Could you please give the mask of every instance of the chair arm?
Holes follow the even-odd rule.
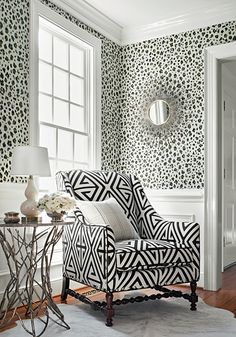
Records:
[[[165,240],[177,242],[187,245],[199,245],[200,243],[200,227],[198,223],[193,222],[169,221],[162,219],[158,218],[155,222],[155,227],[153,227],[153,239],[158,240]]]
[[[188,222],[172,221],[167,221],[163,219],[158,218],[155,223],[155,227],[153,227],[153,235],[152,239],[159,240],[163,240],[178,243],[191,248],[192,249],[194,264],[198,269],[200,265],[200,227],[198,223],[193,222],[187,223]]]
[[[195,223],[190,223],[174,221],[168,221],[162,218],[156,211],[150,203],[138,178],[131,176],[131,181],[134,195],[138,211],[138,224],[139,232],[142,238],[175,242],[192,248],[194,262],[197,268],[199,268],[200,258],[200,228],[199,224]]]
[[[73,278],[80,282],[90,285],[98,289],[103,290],[107,290],[107,284],[113,279],[116,272],[116,261],[115,254],[114,235],[110,226],[102,224],[90,224],[80,221],[80,217],[76,219],[75,225],[70,226],[66,226],[63,239],[64,255],[64,260],[65,270],[69,270],[71,275],[71,273],[76,275]],[[73,253],[73,267],[71,267],[72,255]]]

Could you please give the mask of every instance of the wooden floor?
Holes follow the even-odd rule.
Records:
[[[231,311],[236,318],[236,265],[225,271],[222,275],[222,287],[218,292],[212,291],[208,291],[201,289],[203,288],[198,288],[197,291],[198,295],[209,305]],[[93,300],[104,300],[104,293],[96,293],[90,288],[84,288],[83,293],[91,293],[90,298]],[[189,288],[186,286],[179,286],[173,287],[173,286],[169,288],[183,291],[184,292],[189,292]],[[72,298],[69,295],[67,303],[73,303],[75,302],[80,303],[76,299]],[[15,326],[14,320],[9,326],[4,328],[5,329],[0,329],[0,332]],[[61,303],[60,296],[55,296],[54,299],[57,304]],[[115,295],[115,298],[122,298],[125,294],[119,293]],[[146,290],[148,295],[152,293],[152,290]],[[23,309],[19,309],[19,313],[23,313]],[[81,294],[82,292],[80,288]]]
[[[236,265],[234,265],[234,266],[226,270],[222,275],[222,288],[216,292],[203,290],[202,289],[198,289],[198,295],[209,305],[216,307],[225,309],[230,311],[235,314],[234,315],[236,318]]]

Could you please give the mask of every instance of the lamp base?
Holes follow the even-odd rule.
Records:
[[[26,217],[36,217],[38,216],[40,212],[38,208],[37,207],[37,202],[33,199],[27,199],[21,204],[20,209],[21,213]]]
[[[28,217],[21,217],[21,221],[23,224],[32,223],[42,223],[42,217],[26,216]]]
[[[37,207],[36,196],[37,198],[37,190],[34,183],[33,177],[31,174],[28,179],[28,183],[25,191],[25,195],[27,199],[21,204],[20,209],[22,214],[28,218],[33,217],[38,217],[38,216],[40,213],[39,209]]]

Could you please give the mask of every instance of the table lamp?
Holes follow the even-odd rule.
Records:
[[[43,177],[49,176],[51,175],[47,148],[43,147],[35,146],[18,146],[13,149],[12,163],[11,168],[11,175],[21,176],[24,175],[29,175],[28,182],[25,192],[26,200],[22,203],[20,207],[21,213],[25,216],[27,220],[36,220],[39,214],[39,210],[37,208],[37,204],[36,200],[38,192],[34,183],[33,176],[35,175]]]

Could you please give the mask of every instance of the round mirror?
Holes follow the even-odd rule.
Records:
[[[170,116],[170,108],[169,104],[165,101],[161,99],[160,99],[153,101],[149,108],[148,113],[149,118],[152,123],[156,125],[160,125],[165,124],[168,120]]]

